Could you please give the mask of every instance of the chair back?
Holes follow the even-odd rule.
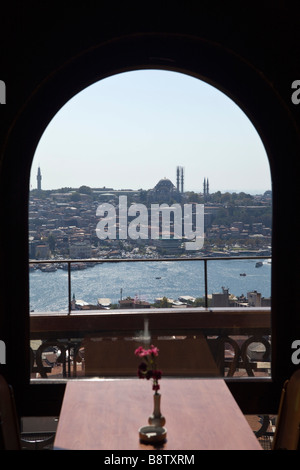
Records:
[[[300,369],[293,373],[290,379],[285,382],[282,390],[276,425],[276,429],[273,442],[273,450],[300,450]]]
[[[14,398],[12,388],[8,384],[4,377],[0,375],[0,449],[5,450],[21,450],[20,433]]]

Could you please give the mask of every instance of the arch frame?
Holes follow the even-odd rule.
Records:
[[[269,159],[273,194],[273,218],[272,309],[272,381],[231,381],[227,382],[244,411],[257,412],[267,406],[274,408],[282,379],[294,369],[290,359],[292,342],[300,334],[299,323],[292,308],[288,309],[281,293],[287,289],[297,289],[297,282],[290,273],[290,256],[299,261],[299,255],[295,254],[282,227],[282,217],[289,217],[288,229],[293,229],[293,207],[288,206],[287,185],[290,173],[297,170],[300,141],[296,122],[285,101],[276,90],[272,82],[258,69],[243,57],[217,43],[193,35],[164,33],[135,33],[108,39],[72,57],[50,72],[46,78],[33,86],[22,106],[7,130],[5,142],[1,149],[2,161],[0,169],[0,219],[5,221],[7,229],[0,232],[0,245],[8,248],[0,253],[0,287],[5,315],[0,321],[1,331],[5,331],[3,339],[7,346],[7,362],[10,366],[8,374],[19,398],[22,409],[29,408],[40,414],[47,404],[47,412],[52,413],[59,408],[64,390],[63,385],[29,385],[29,334],[30,328],[29,307],[28,242],[28,205],[30,170],[36,147],[47,125],[66,102],[89,85],[118,73],[144,69],[158,69],[184,73],[204,81],[217,88],[231,98],[247,115],[261,138]],[[12,280],[17,287],[14,297],[14,305],[4,296],[11,288]],[[300,201],[295,187],[289,187],[290,196],[296,204]],[[250,389],[251,395],[257,397],[250,406],[246,399]],[[281,251],[285,246],[284,257]]]

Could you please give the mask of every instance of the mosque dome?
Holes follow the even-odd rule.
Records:
[[[160,180],[159,180],[154,189],[157,191],[176,191],[176,189],[174,185],[169,179],[165,178],[164,178]]]
[[[159,180],[157,184],[154,187],[154,188],[148,191],[148,202],[164,203],[183,202],[184,198],[183,191],[183,172],[181,172],[181,192],[179,186],[179,174],[180,166],[177,169],[177,187],[173,184],[171,180],[165,177]]]

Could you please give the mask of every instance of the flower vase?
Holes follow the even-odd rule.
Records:
[[[152,426],[158,427],[162,427],[164,426],[166,421],[164,416],[161,413],[161,408],[160,410],[161,402],[161,394],[156,392],[153,396],[154,402],[154,407],[152,415],[148,417],[148,423]]]

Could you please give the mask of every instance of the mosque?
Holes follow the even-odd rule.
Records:
[[[184,182],[184,168],[178,166],[176,172],[176,187],[171,180],[166,178],[160,179],[154,188],[148,192],[148,203],[158,203],[160,204],[165,203],[170,204],[175,202],[180,203],[185,203]],[[209,197],[209,180],[204,178],[203,188],[203,192],[204,200],[207,201]]]
[[[175,202],[179,203],[184,202],[184,168],[178,166],[176,171],[176,175],[177,187],[172,183],[170,179],[164,178],[159,180],[159,181],[153,189],[148,192],[148,201],[152,203],[165,203],[169,204]]]
[[[177,203],[185,203],[184,182],[184,168],[177,165],[176,174],[176,187],[171,180],[165,177],[159,180],[159,181],[154,188],[148,191],[148,203],[157,203],[161,204],[164,203],[168,204]],[[203,194],[205,202],[207,202],[209,195],[209,183],[208,179],[204,179],[203,188]],[[41,184],[42,178],[41,170],[39,166],[37,174],[37,188],[40,192],[42,188]],[[111,194],[108,195],[111,197],[115,197]],[[115,191],[110,191],[112,193]]]

